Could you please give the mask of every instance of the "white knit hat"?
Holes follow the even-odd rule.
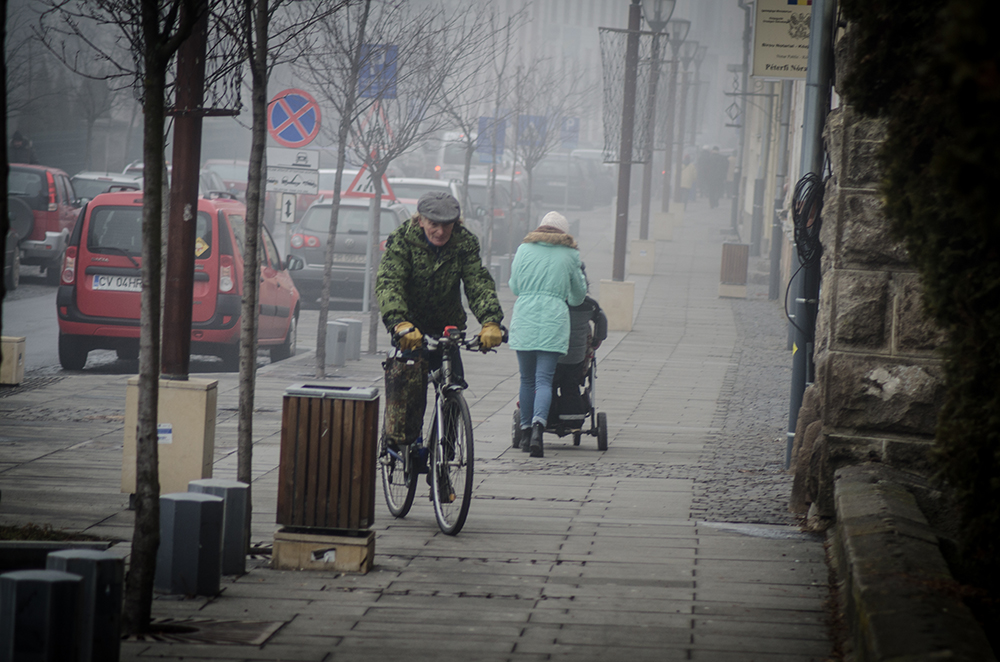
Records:
[[[567,219],[560,213],[553,211],[546,214],[542,219],[540,226],[547,226],[557,229],[565,234],[569,234],[569,225]]]

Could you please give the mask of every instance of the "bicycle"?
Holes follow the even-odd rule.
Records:
[[[428,380],[434,387],[434,413],[424,436],[400,448],[395,448],[388,443],[384,434],[380,437],[378,458],[386,503],[391,514],[397,518],[405,517],[413,503],[420,474],[428,474],[435,517],[442,532],[448,535],[457,535],[463,527],[470,507],[474,472],[473,430],[469,409],[463,394],[467,385],[462,377],[453,373],[453,362],[461,348],[480,352],[479,337],[465,340],[465,332],[451,326],[446,327],[442,336],[424,336],[424,347],[430,353],[441,353],[441,366],[429,372]]]

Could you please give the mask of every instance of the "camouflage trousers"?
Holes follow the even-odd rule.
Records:
[[[424,356],[407,358],[399,357],[390,357],[383,364],[385,371],[385,409],[383,433],[389,443],[398,445],[411,443],[421,435],[427,395],[428,375],[428,361]]]

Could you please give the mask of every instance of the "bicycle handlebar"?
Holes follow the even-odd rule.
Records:
[[[471,351],[495,352],[495,349],[486,350],[481,347],[479,335],[474,335],[471,339],[465,340],[465,332],[453,326],[447,326],[441,336],[423,335],[422,346],[427,349],[432,351],[443,345],[453,344]],[[399,333],[394,331],[391,337],[392,345],[398,348],[398,340],[407,333]],[[501,342],[508,342],[508,330],[501,325],[503,334]]]

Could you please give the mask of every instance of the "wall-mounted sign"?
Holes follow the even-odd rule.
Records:
[[[756,0],[752,77],[772,79],[805,79],[807,67],[811,13],[811,0]]]

